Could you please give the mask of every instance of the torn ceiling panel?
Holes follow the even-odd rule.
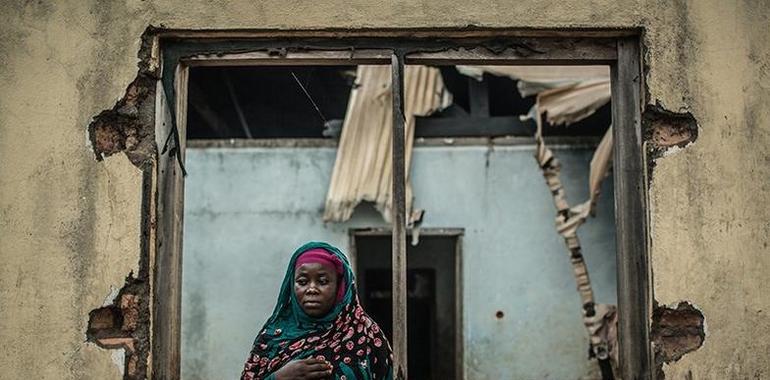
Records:
[[[457,68],[461,73],[479,78],[485,72],[495,75],[504,76],[531,82],[553,82],[580,81],[588,79],[605,78],[609,79],[610,73],[609,66],[602,65],[508,65],[458,65]]]
[[[586,118],[591,115],[598,109],[610,101],[610,81],[598,80],[593,79],[563,87],[546,90],[537,94],[538,100],[537,106],[540,114],[545,114],[548,122],[553,125],[569,125]]]
[[[594,152],[590,165],[589,184],[589,208],[592,213],[597,202],[603,180],[608,176],[610,168],[612,164],[613,132],[612,126],[610,126]]]
[[[546,115],[547,121],[553,125],[568,125],[581,120],[593,114],[596,110],[610,101],[610,71],[608,66],[457,66],[458,72],[481,80],[484,73],[509,77],[518,81],[518,89],[522,96],[538,95],[539,107],[535,111]]]
[[[356,84],[351,92],[325,206],[324,221],[341,222],[349,219],[357,205],[362,201],[372,201],[386,221],[390,221],[392,178],[392,117],[391,70],[390,66],[363,65],[358,67]],[[406,166],[407,170],[406,193],[407,215],[411,215],[412,195],[409,172],[414,134],[415,116],[425,116],[448,105],[451,101],[438,69],[421,66],[405,66],[404,82],[405,104]]]
[[[518,80],[518,89],[522,96],[537,95],[537,100],[528,117],[536,120],[538,127],[538,135],[542,135],[542,127],[541,118],[543,114],[551,125],[572,124],[593,114],[596,110],[609,102],[611,97],[610,78],[610,70],[608,66],[457,66],[458,72],[481,80],[484,73],[500,76],[505,76]],[[572,208],[572,212],[581,217],[581,223],[593,210],[596,204],[602,181],[608,174],[612,158],[612,128],[610,127],[605,133],[593,156],[590,167],[589,186],[590,197],[587,201]]]
[[[390,66],[362,66],[357,69],[357,84],[351,92],[332,178],[326,200],[324,221],[338,222],[347,221],[360,201],[372,201],[386,221],[390,220],[392,177],[391,144],[392,120],[390,74]],[[529,118],[545,114],[550,124],[572,124],[589,116],[610,100],[610,75],[608,66],[456,66],[461,73],[479,78],[485,73],[509,77],[519,80],[519,91],[524,95],[537,94],[537,102]],[[408,178],[414,133],[414,117],[428,115],[451,104],[451,97],[445,88],[438,69],[421,66],[409,66],[405,67],[405,97],[407,182],[406,186],[407,216],[412,212],[412,189]],[[604,136],[591,164],[590,199],[573,210],[585,218],[593,208],[601,181],[605,177],[610,165],[612,147],[611,129]]]

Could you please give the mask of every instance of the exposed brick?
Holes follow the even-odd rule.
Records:
[[[115,308],[111,307],[103,307],[92,311],[89,316],[89,330],[110,330],[115,328],[120,325],[120,316]]]
[[[136,329],[139,317],[140,309],[139,311],[140,306],[139,297],[133,294],[123,294],[120,301],[120,307],[123,317],[123,321],[121,329],[124,331],[133,331]]]
[[[125,348],[128,352],[133,352],[135,348],[134,343],[134,339],[130,337],[111,337],[109,338],[105,338],[97,339],[97,342],[102,346],[108,348]]]
[[[160,78],[160,67],[156,55],[156,28],[149,26],[141,38],[141,47],[138,53],[139,69],[135,78],[127,87],[124,95],[111,109],[107,109],[94,116],[88,127],[88,134],[96,159],[101,160],[110,155],[123,152],[134,165],[143,170],[155,170],[153,165],[157,152],[155,137],[155,94],[157,82]],[[89,312],[89,321],[86,333],[86,340],[108,349],[126,349],[124,380],[143,380],[147,378],[150,353],[150,317],[149,258],[144,249],[139,261],[139,269],[138,276],[131,272],[111,305],[98,308]],[[145,225],[142,231],[143,239],[147,239],[154,226]]]
[[[142,378],[141,374],[138,369],[138,356],[132,353],[128,358],[126,365],[126,376],[124,377],[131,378]]]
[[[648,106],[643,114],[643,121],[646,140],[652,143],[653,147],[657,149],[665,149],[675,146],[682,147],[696,140],[698,135],[698,130],[697,123],[692,114],[688,112],[682,113],[668,111],[659,106]]]
[[[664,123],[660,122],[653,125],[653,133],[651,142],[660,147],[668,147],[685,145],[693,140],[693,133],[686,124],[680,123]]]
[[[685,354],[696,350],[701,347],[705,339],[704,322],[704,317],[701,311],[688,302],[680,302],[675,309],[664,306],[654,306],[652,318],[651,339],[655,348],[655,361],[657,368],[657,378],[663,379],[662,364],[679,360]]]
[[[96,115],[88,127],[89,136],[97,160],[123,151],[132,163],[140,168],[146,168],[154,157],[156,148],[154,133],[154,106],[156,79],[140,72],[127,88],[124,97],[117,102],[112,109],[105,110]]]

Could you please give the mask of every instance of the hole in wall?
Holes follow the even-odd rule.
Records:
[[[664,151],[673,147],[677,147],[682,148],[695,141],[698,136],[698,127],[697,122],[694,117],[690,112],[673,112],[665,109],[659,105],[648,105],[645,110],[642,116],[643,128],[645,132],[645,140],[651,143],[653,149]]]
[[[658,305],[654,305],[652,317],[651,338],[654,347],[657,378],[662,380],[665,376],[662,369],[663,364],[677,361],[686,354],[696,350],[701,347],[705,339],[704,323],[705,319],[701,311],[688,302],[682,301],[674,308]]]

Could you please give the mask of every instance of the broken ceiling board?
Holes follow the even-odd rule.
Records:
[[[362,201],[373,201],[385,220],[390,220],[392,178],[392,145],[391,66],[377,66],[363,65],[358,67],[356,87],[352,90],[339,144],[338,152],[326,201],[324,220],[339,222],[347,220],[351,217],[354,209]],[[407,172],[406,195],[407,214],[411,213],[412,193],[408,177],[414,136],[415,116],[425,116],[447,104],[448,98],[438,69],[421,66],[405,66],[404,83],[405,123],[405,155]]]

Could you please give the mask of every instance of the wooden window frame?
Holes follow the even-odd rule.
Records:
[[[406,378],[406,269],[405,250],[406,244],[403,91],[404,64],[569,65],[607,65],[611,67],[612,105],[614,132],[614,172],[617,239],[620,370],[623,379],[651,379],[654,375],[649,330],[652,291],[649,285],[647,190],[646,169],[641,126],[643,76],[641,65],[640,31],[636,30],[618,30],[401,29],[397,30],[321,31],[161,31],[156,34],[153,49],[161,77],[156,95],[156,140],[160,149],[152,174],[145,176],[143,203],[149,216],[142,219],[146,236],[143,246],[152,268],[151,289],[151,377],[158,379],[179,379],[180,371],[181,279],[185,136],[187,81],[191,66],[391,64],[393,75],[393,195],[392,236],[394,299],[394,352],[396,377]]]

